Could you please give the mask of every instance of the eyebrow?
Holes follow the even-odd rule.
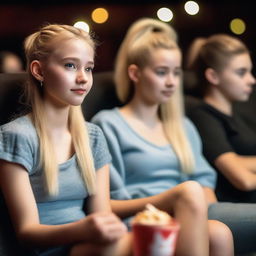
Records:
[[[66,58],[61,59],[65,61],[66,60],[70,60],[78,62],[80,62],[80,59],[75,57],[64,57]],[[94,61],[88,61],[87,64],[94,65]]]

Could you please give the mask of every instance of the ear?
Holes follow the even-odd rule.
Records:
[[[205,76],[206,78],[209,82],[210,83],[214,85],[218,85],[219,83],[219,78],[218,74],[215,70],[211,68],[207,68],[205,71]]]
[[[133,64],[132,64],[128,66],[128,75],[131,80],[135,83],[137,83],[139,79],[139,67],[137,65]]]
[[[44,80],[42,72],[42,66],[41,62],[37,60],[33,60],[30,65],[30,69],[31,73],[38,81],[42,81]]]

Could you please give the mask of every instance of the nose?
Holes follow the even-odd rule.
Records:
[[[88,76],[84,70],[79,70],[78,72],[77,70],[76,82],[79,84],[83,84],[87,82],[88,80]]]
[[[255,85],[256,81],[256,80],[253,74],[251,72],[249,76],[249,81],[250,85]]]
[[[166,87],[168,87],[169,88],[174,86],[175,85],[174,80],[174,78],[172,74],[168,74],[166,81]]]

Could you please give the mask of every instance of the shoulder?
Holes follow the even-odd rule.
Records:
[[[12,136],[19,137],[25,139],[25,138],[36,139],[37,137],[36,131],[35,128],[30,119],[28,116],[23,116],[1,126],[0,127],[0,132],[2,135],[3,136]]]
[[[107,143],[104,135],[100,127],[90,122],[86,122],[87,127],[90,141],[90,146],[92,151],[95,167],[97,169],[101,168],[104,164],[108,163],[111,161],[111,157],[109,153]]]
[[[100,140],[102,140],[102,137],[104,137],[103,133],[100,127],[97,125],[91,122],[86,122],[87,129],[91,144],[93,144]]]
[[[205,103],[198,106],[196,107],[190,112],[189,117],[196,125],[198,123],[203,124],[208,124],[208,122],[218,122],[221,118],[223,114],[213,107]]]
[[[196,126],[194,124],[189,118],[185,117],[184,120],[185,132],[186,130],[187,137],[190,142],[193,148],[194,147],[197,145],[201,145],[201,137]]]
[[[101,145],[105,143],[105,137],[102,130],[99,126],[95,124],[90,122],[86,122],[87,127],[90,141],[92,148],[97,147],[97,145]]]
[[[22,116],[18,118],[13,120],[8,123],[5,124],[1,126],[0,125],[1,131],[17,131],[24,132],[25,129],[33,129],[33,126],[31,121],[28,116]]]
[[[35,129],[30,119],[26,116],[14,120],[0,127],[0,159],[6,160],[10,162],[14,162],[22,165],[30,172],[34,167],[37,163],[38,149],[39,151],[38,137]]]
[[[86,124],[88,131],[90,137],[97,137],[102,132],[100,127],[97,125],[91,122],[86,122]]]
[[[118,112],[117,108],[112,108],[114,109],[107,110],[103,110],[99,112],[93,117],[91,121],[96,124],[107,123],[112,123],[119,118],[118,116]]]
[[[183,118],[183,122],[186,132],[189,133],[194,133],[196,132],[197,134],[197,130],[194,124],[190,119],[191,118],[185,117]]]

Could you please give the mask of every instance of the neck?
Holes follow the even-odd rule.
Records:
[[[68,123],[69,111],[70,107],[60,108],[51,108],[50,106],[46,105],[45,106],[45,116],[47,121],[46,126],[47,126],[50,133],[52,133],[55,131],[59,131],[57,132],[63,131],[67,131],[68,129]]]
[[[218,110],[223,113],[227,115],[231,116],[233,112],[232,105],[232,104],[228,98],[227,98],[221,93],[217,91],[213,91],[209,93],[204,97],[204,101]]]
[[[158,105],[147,105],[133,99],[133,100],[120,109],[125,114],[137,119],[149,126],[155,125],[155,124],[159,123],[158,110]]]

